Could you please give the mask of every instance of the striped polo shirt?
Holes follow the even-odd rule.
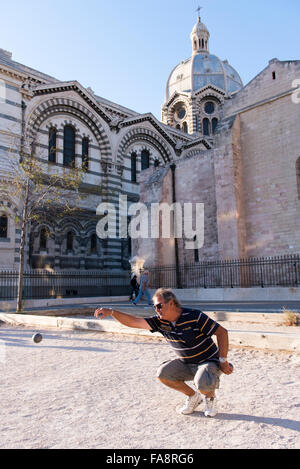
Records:
[[[211,319],[204,313],[198,310],[186,308],[182,308],[182,313],[175,323],[160,319],[156,316],[148,318],[144,318],[151,327],[151,332],[160,332],[166,339],[183,362],[188,363],[198,364],[209,361],[215,362],[219,363],[218,358],[218,348],[212,337],[220,325]]]

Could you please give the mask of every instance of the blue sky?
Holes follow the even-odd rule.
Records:
[[[280,60],[291,60],[300,59],[299,34],[300,0],[254,0],[250,2],[245,0],[95,0],[15,0],[1,5],[0,47],[13,52],[13,59],[64,81],[76,79],[85,87],[90,86],[96,94],[139,112],[151,112],[159,119],[164,98],[166,82],[171,71],[179,62],[192,56],[190,33],[197,19],[196,7],[202,6],[201,18],[210,31],[210,52],[229,62],[239,73],[245,85],[267,66],[269,60],[276,57]]]

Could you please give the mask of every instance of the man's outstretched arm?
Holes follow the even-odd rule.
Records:
[[[128,327],[145,329],[150,330],[152,329],[145,319],[132,316],[128,314],[115,310],[111,308],[97,308],[94,314],[95,318],[97,318],[102,319],[106,317],[111,316],[119,322],[124,325]]]

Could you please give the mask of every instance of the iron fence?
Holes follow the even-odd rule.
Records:
[[[300,287],[300,255],[285,255],[287,256],[267,257],[218,261],[200,262],[179,266],[177,269],[174,265],[151,268],[150,279],[153,288],[167,287],[168,288],[227,288],[274,287],[278,286],[291,287]]]
[[[119,273],[99,272],[83,272],[79,271],[61,272],[51,272],[43,270],[24,271],[23,282],[23,299],[59,298],[78,297],[114,296],[129,295],[129,290],[130,272]],[[17,298],[18,271],[0,271],[0,300],[11,300]]]
[[[161,266],[150,269],[150,283],[153,288],[165,287],[170,288],[227,288],[276,287],[280,286],[287,287],[300,287],[300,254],[263,258],[255,258],[221,261],[198,262],[193,264],[183,265],[178,268],[174,266]],[[100,271],[71,271],[51,272],[43,270],[24,271],[23,284],[23,298],[28,299],[105,296],[118,296],[129,295],[130,271],[115,273]],[[18,271],[0,271],[0,300],[9,300],[17,298]]]

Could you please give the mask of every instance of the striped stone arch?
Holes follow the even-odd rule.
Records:
[[[123,164],[124,157],[130,145],[134,143],[147,143],[151,145],[156,148],[165,163],[166,163],[172,160],[171,152],[168,146],[163,138],[158,134],[149,129],[145,128],[137,127],[139,128],[134,128],[127,132],[125,136],[122,139],[119,146],[117,154],[117,163]]]
[[[168,115],[173,115],[174,111],[174,109],[179,105],[177,104],[183,103],[186,107],[187,111],[189,109],[190,105],[190,100],[188,97],[180,95],[179,95],[173,100],[172,100],[168,108]]]
[[[87,235],[89,235],[93,233],[96,233],[96,228],[97,220],[89,220],[85,222],[82,222],[83,227],[84,231]]]
[[[57,224],[57,231],[61,234],[66,232],[66,230],[73,229],[77,236],[78,235],[83,231],[82,223],[78,220],[73,217],[67,216],[61,219]]]
[[[196,98],[197,109],[200,110],[202,103],[207,100],[210,99],[213,101],[217,102],[219,106],[222,106],[224,103],[224,96],[223,96],[219,93],[217,93],[209,89],[198,95]]]
[[[97,115],[91,111],[81,103],[69,98],[51,98],[39,104],[31,113],[28,119],[27,124],[26,134],[35,140],[38,131],[44,121],[54,115],[65,114],[69,114],[78,119],[88,126],[93,134],[94,134],[100,149],[101,157],[105,159],[111,159],[111,155],[112,155],[110,143],[108,138]]]
[[[47,228],[49,232],[49,237],[55,238],[54,237],[55,231],[55,227],[54,223],[48,220],[42,220],[31,224],[31,232],[33,233],[37,233],[39,234],[42,228]]]

